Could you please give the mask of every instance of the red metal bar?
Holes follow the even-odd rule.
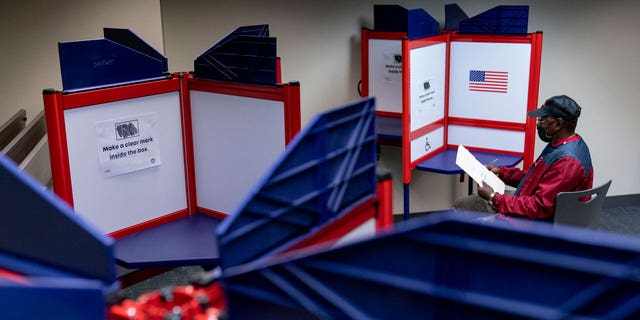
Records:
[[[377,201],[376,197],[371,197],[356,208],[342,217],[331,222],[321,228],[285,250],[284,253],[313,245],[322,244],[331,244],[347,234],[368,220],[376,217],[377,212],[376,207]]]
[[[154,95],[165,93],[178,91],[178,78],[170,78],[172,79],[152,81],[121,86],[99,89],[88,91],[65,94],[63,96],[65,110],[70,109],[118,101]]]
[[[367,28],[362,28],[361,31],[361,97],[369,97],[369,38],[370,32]]]
[[[188,80],[188,74],[179,74],[179,80],[181,116],[183,143],[183,147],[185,174],[185,184],[187,199],[187,207],[190,214],[195,214],[197,209],[197,199],[196,180],[194,156],[192,120],[189,85]]]
[[[389,117],[396,118],[402,118],[402,113],[398,112],[382,111],[376,111],[376,115],[379,116]]]
[[[391,40],[401,40],[407,37],[407,36],[406,32],[399,32],[379,31],[369,30],[368,33],[368,39],[372,39]]]
[[[189,86],[190,90],[202,91],[206,92],[224,94],[252,98],[277,101],[283,101],[283,92],[284,90],[283,85],[271,86],[265,86],[225,82],[203,79],[189,78]]]
[[[280,57],[276,57],[276,83],[282,83],[282,72],[281,61]]]
[[[532,39],[532,35],[520,35],[522,36],[514,35],[498,35],[476,34],[460,34],[456,32],[451,32],[451,41],[475,42],[508,43],[531,43]]]
[[[108,235],[116,239],[119,239],[138,232],[148,229],[173,221],[189,216],[189,212],[187,208],[171,213],[149,220],[109,233]]]
[[[410,94],[410,50],[409,46],[410,40],[406,38],[402,40],[402,114],[403,118],[402,123],[402,167],[403,175],[402,180],[404,184],[409,184],[411,181],[411,169],[409,164],[411,163],[411,150],[410,127],[410,103],[411,99]]]
[[[444,126],[444,118],[443,118],[431,123],[426,125],[411,132],[410,135],[410,140],[412,141],[426,134]]]
[[[453,117],[449,117],[449,125],[454,125],[467,126],[487,128],[505,130],[521,131],[525,131],[526,123],[521,123],[501,121],[490,120],[476,119]]]
[[[451,33],[446,33],[446,51],[445,81],[444,104],[444,111],[445,117],[444,126],[443,141],[445,145],[448,141],[449,111],[449,105],[450,73],[450,63],[451,41]]]
[[[377,187],[377,194],[378,206],[376,222],[376,233],[381,233],[392,229],[393,225],[393,203],[392,184],[392,180],[389,176],[389,178],[378,182]]]
[[[527,112],[537,108],[538,100],[541,62],[542,48],[543,32],[537,32],[532,35],[531,60],[529,86],[529,92],[527,106]],[[535,138],[536,134],[536,119],[532,117],[527,116],[525,136],[523,167],[526,170],[533,164],[534,158]]]
[[[285,143],[288,144],[295,136],[300,130],[301,126],[300,99],[300,84],[297,82],[291,82],[284,86],[285,92],[284,96],[285,120]]]
[[[68,204],[73,207],[73,198],[68,155],[68,150],[64,117],[64,104],[62,96],[62,92],[49,89],[43,91],[43,98],[48,139],[49,150],[52,173],[53,188],[55,193]]]
[[[224,213],[206,208],[198,206],[197,209],[198,212],[204,214],[217,218],[222,219],[226,218],[228,215],[225,213]]]

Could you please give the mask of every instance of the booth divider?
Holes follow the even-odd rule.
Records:
[[[404,218],[409,219],[409,186],[411,182],[411,173],[413,169],[449,174],[464,173],[455,163],[455,150],[458,145],[464,145],[480,160],[489,162],[496,160],[496,165],[514,166],[522,161],[525,169],[532,165],[535,139],[535,119],[526,116],[527,112],[537,107],[542,38],[542,32],[527,34],[464,34],[454,31],[415,38],[408,37],[407,32],[371,30],[362,28],[362,95],[377,97],[377,123],[379,143],[402,146],[402,180],[404,187]]]
[[[189,75],[178,73],[165,79],[77,92],[44,91],[47,124],[50,131],[52,169],[55,192],[104,232],[116,238],[116,259],[126,268],[192,264],[217,264],[218,255],[213,230],[220,219],[231,212],[276,156],[284,151],[285,145],[299,128],[299,85],[295,83],[272,86],[262,85],[232,84],[218,81],[194,79]],[[122,123],[132,127],[137,136],[132,140],[125,135],[120,138],[117,127]],[[251,154],[248,147],[270,148],[272,156],[260,152],[260,158]],[[262,129],[250,134],[239,127]],[[184,245],[194,246],[185,251]],[[175,245],[166,245],[167,239]],[[196,231],[204,232],[202,238]],[[210,217],[198,217],[199,213]],[[197,223],[208,227],[196,227]],[[252,140],[232,141],[247,138]]]

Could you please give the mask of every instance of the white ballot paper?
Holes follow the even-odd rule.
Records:
[[[472,155],[463,145],[459,145],[456,157],[456,164],[462,169],[475,181],[481,186],[483,181],[493,188],[494,191],[498,193],[504,194],[505,188],[504,182],[497,177],[494,173],[489,170]]]

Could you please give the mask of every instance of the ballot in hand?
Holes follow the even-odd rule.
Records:
[[[501,170],[500,169],[499,167],[494,165],[495,164],[489,164],[485,167],[490,171],[497,175],[499,174]]]
[[[477,192],[480,197],[486,200],[488,200],[490,196],[494,191],[492,187],[488,185],[484,180],[482,183],[482,186],[478,186]]]

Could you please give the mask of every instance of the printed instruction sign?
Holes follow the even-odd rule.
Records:
[[[416,96],[416,102],[417,110],[419,114],[429,114],[434,112],[429,112],[436,108],[436,90],[435,88],[436,82],[433,78],[429,78],[422,81],[418,83],[418,88]]]
[[[384,73],[383,78],[386,82],[398,85],[402,85],[402,54],[398,52],[383,52],[383,61],[384,65],[382,69]]]
[[[99,158],[99,167],[105,178],[111,177],[149,168],[159,166],[161,162],[159,150],[158,127],[158,117],[156,113],[147,113],[116,119],[108,120],[96,123],[97,147]]]

